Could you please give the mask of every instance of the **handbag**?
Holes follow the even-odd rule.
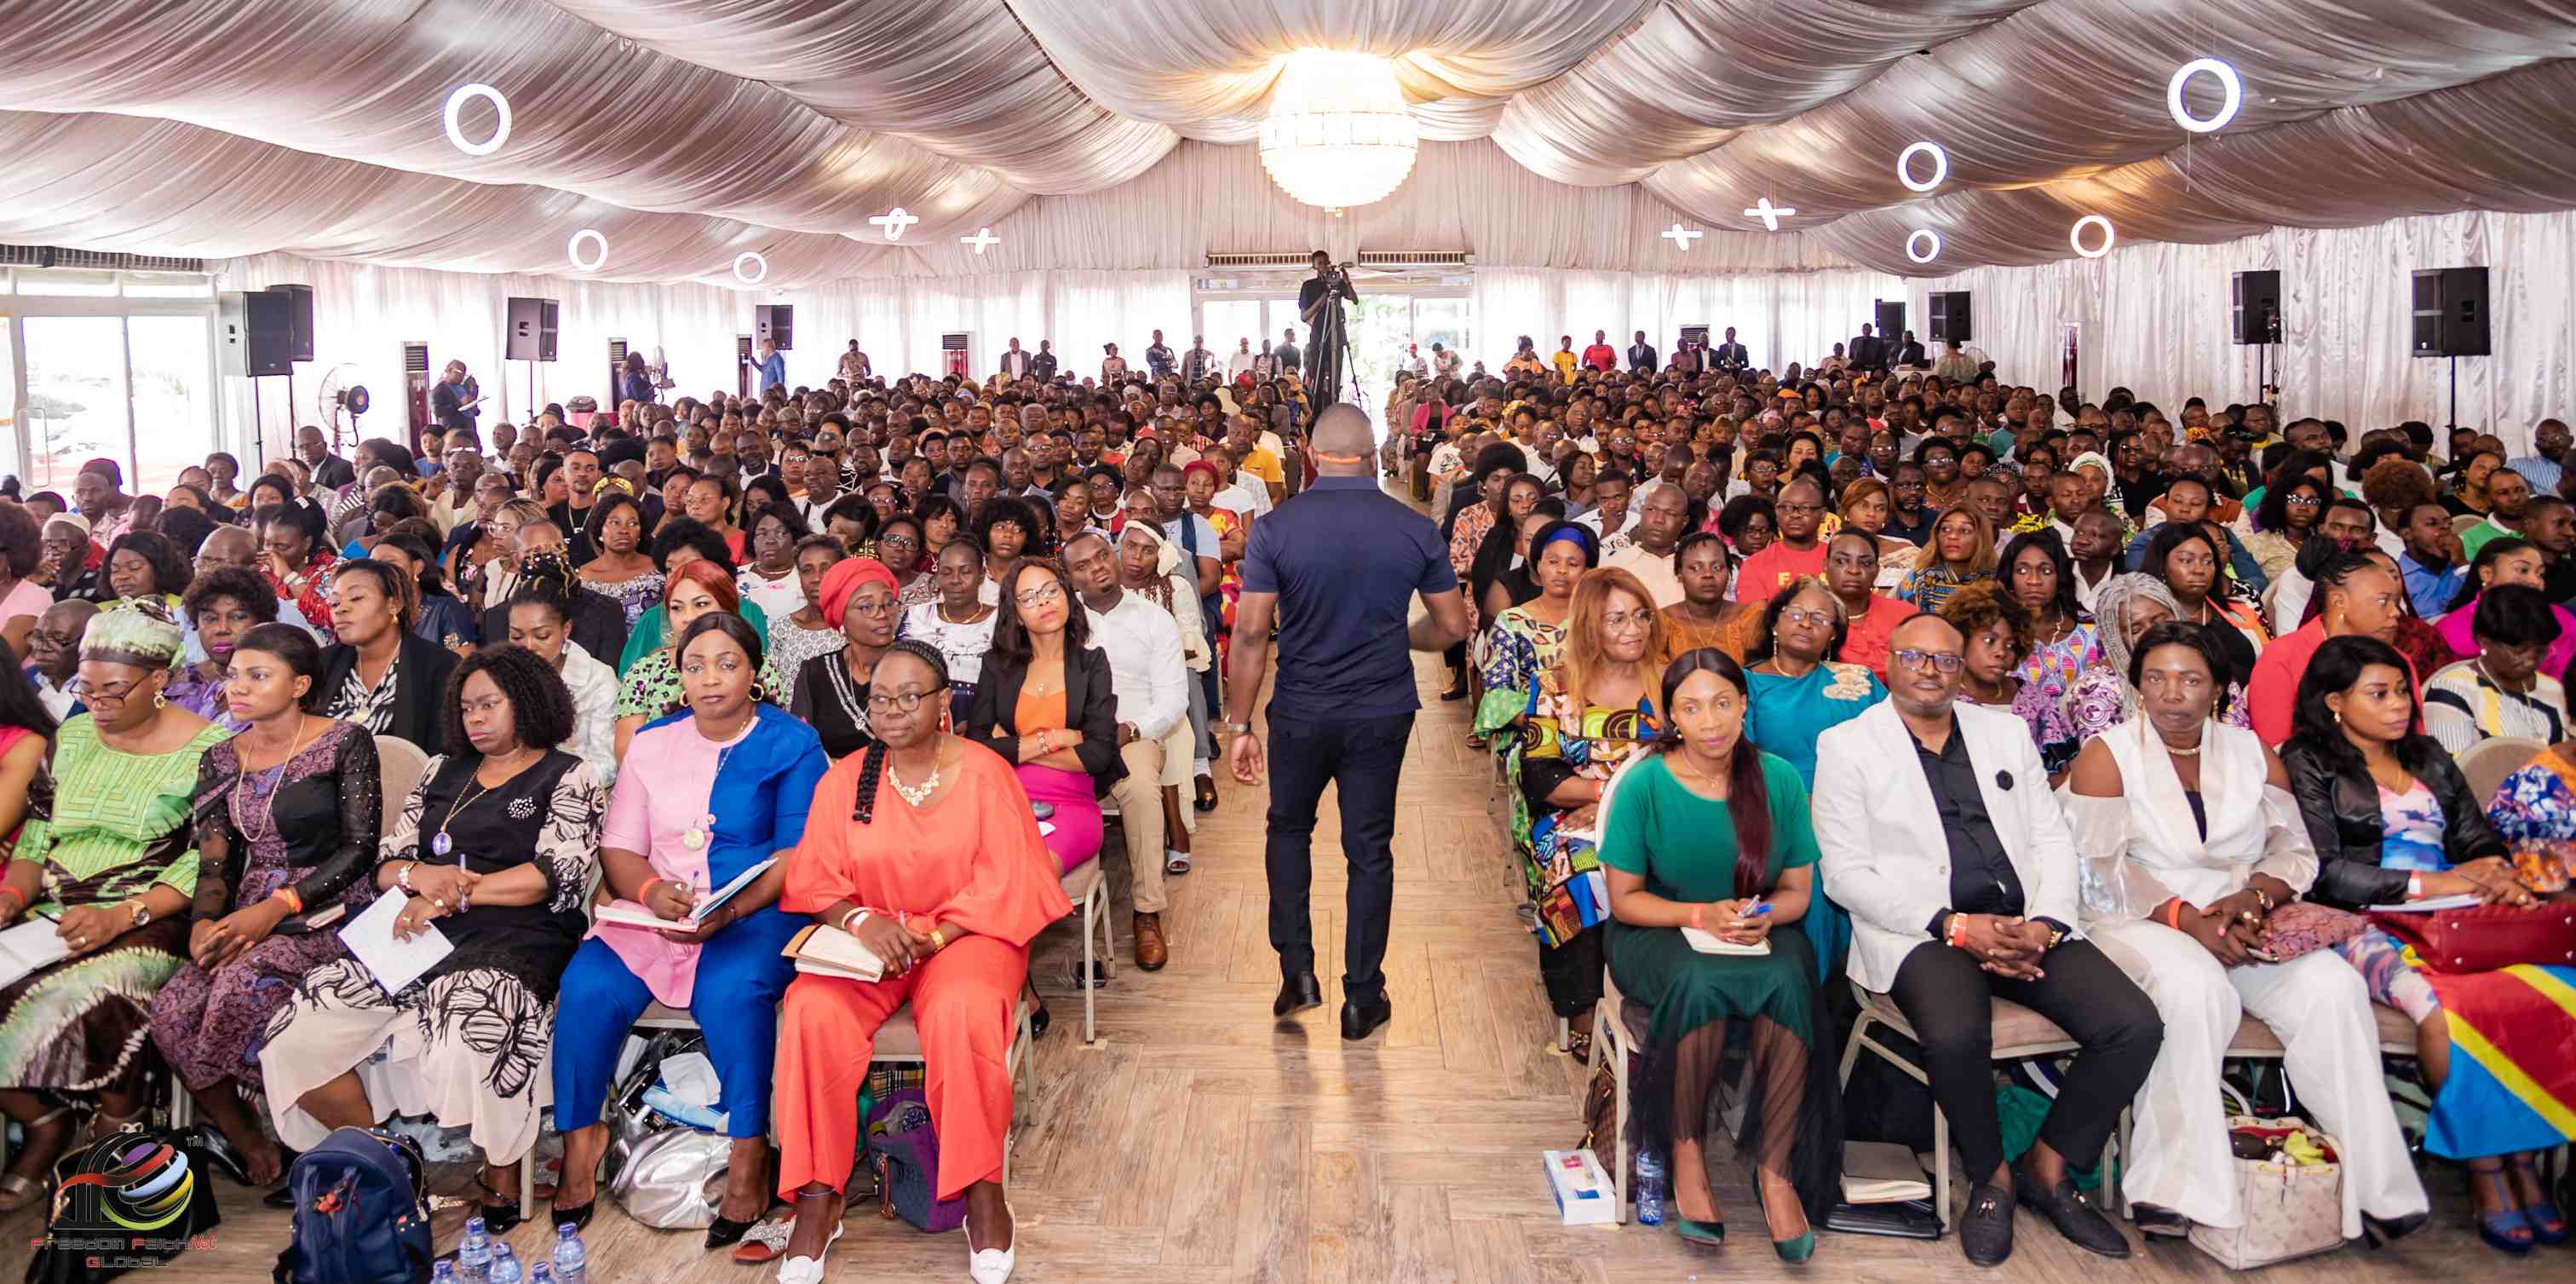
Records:
[[[2370,922],[2360,915],[2307,901],[2295,901],[2275,909],[2265,922],[2265,948],[2275,962],[2287,962],[2310,953],[2337,945],[2356,937],[2368,928]]]
[[[2344,1243],[2342,1185],[2339,1144],[2329,1135],[2296,1118],[2262,1118],[2236,1114],[2228,1123],[2237,1156],[2231,1163],[2244,1217],[2239,1228],[2216,1228],[2194,1222],[2188,1233],[2189,1242],[2229,1269],[2247,1270],[2339,1248]],[[2325,1158],[2323,1163],[2300,1162],[2281,1153],[2281,1144],[2294,1134],[2303,1134]]]
[[[906,1222],[927,1233],[943,1233],[963,1225],[966,1201],[962,1195],[946,1201],[937,1199],[938,1141],[923,1089],[903,1086],[876,1101],[865,1123],[867,1152],[884,1160],[883,1197]]]
[[[630,1217],[655,1229],[700,1230],[712,1225],[727,1177],[732,1140],[724,1135],[679,1126],[651,1133],[629,1147],[610,1184],[610,1194]]]
[[[2422,912],[2377,911],[2369,915],[2373,924],[2412,947],[2427,968],[2440,973],[2475,974],[2523,964],[2576,966],[2576,904],[2560,901],[2524,908],[2490,905]]]

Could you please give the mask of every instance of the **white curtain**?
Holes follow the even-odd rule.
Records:
[[[2497,432],[2517,452],[2527,449],[2532,424],[2576,409],[2576,212],[2539,214],[2470,213],[2402,219],[2351,229],[2282,229],[2217,245],[2152,244],[2121,248],[2104,257],[2017,268],[1987,268],[1905,285],[1916,332],[1928,335],[1927,293],[1937,290],[1971,292],[1974,340],[2008,380],[2056,390],[2065,325],[2079,327],[2079,387],[2093,401],[2118,384],[2175,412],[2185,396],[2201,395],[2216,405],[2255,397],[2257,349],[2231,343],[2230,276],[2239,270],[2281,270],[2284,343],[2263,355],[2286,413],[2341,420],[2353,434],[2414,419],[2438,426],[2451,422],[2449,360],[2410,357],[2413,270],[2482,265],[2489,267],[2492,356],[2458,359],[2458,423]]]

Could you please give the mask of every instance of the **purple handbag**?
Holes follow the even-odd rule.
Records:
[[[923,1088],[900,1087],[872,1105],[865,1125],[866,1149],[884,1160],[884,1196],[902,1218],[924,1232],[941,1233],[961,1227],[965,1216],[965,1197],[942,1201],[935,1198],[938,1157],[938,1143]]]

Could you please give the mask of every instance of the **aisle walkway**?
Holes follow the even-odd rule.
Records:
[[[1061,925],[1042,940],[1036,971],[1055,1012],[1015,1151],[1015,1203],[1022,1235],[1018,1280],[1036,1284],[1252,1281],[1322,1284],[1624,1284],[1700,1277],[2060,1281],[2229,1279],[2196,1249],[2162,1244],[2129,1263],[2105,1263],[2075,1251],[2025,1216],[2019,1253],[2005,1273],[1967,1267],[1954,1245],[1829,1235],[1803,1272],[1771,1256],[1740,1169],[1730,1166],[1719,1192],[1742,1238],[1717,1256],[1688,1251],[1667,1231],[1560,1227],[1540,1176],[1538,1151],[1577,1140],[1579,1071],[1545,1047],[1552,1029],[1486,805],[1490,768],[1462,745],[1464,706],[1437,702],[1437,661],[1423,656],[1417,670],[1427,704],[1406,763],[1398,832],[1397,900],[1388,970],[1396,1018],[1358,1046],[1337,1038],[1341,878],[1329,812],[1318,829],[1317,932],[1328,1005],[1280,1028],[1267,1015],[1278,973],[1266,940],[1260,790],[1225,786],[1223,807],[1200,828],[1197,872],[1172,882],[1172,965],[1152,976],[1124,966],[1100,999],[1101,1045],[1080,1045],[1080,993],[1069,990],[1074,934]],[[2433,1178],[2445,1221],[2386,1254],[2353,1249],[2253,1277],[2293,1284],[2420,1284],[2438,1271],[2451,1284],[2547,1277],[2576,1263],[2569,1250],[2546,1250],[2518,1266],[2474,1243],[2458,1216],[2458,1178],[2443,1168]],[[595,1284],[768,1280],[772,1275],[699,1253],[697,1233],[649,1232],[606,1208],[591,1231]],[[925,1237],[860,1207],[833,1258],[837,1281],[964,1281],[962,1236]],[[218,1183],[226,1214],[212,1250],[188,1253],[179,1267],[193,1284],[259,1284],[285,1238],[285,1218],[231,1183]],[[1,1222],[0,1279],[17,1278],[36,1219],[27,1212]],[[550,1241],[534,1223],[510,1236],[524,1254]]]

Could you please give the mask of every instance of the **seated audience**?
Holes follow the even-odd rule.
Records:
[[[1864,666],[1828,658],[1845,648],[1849,625],[1840,599],[1815,577],[1801,577],[1772,596],[1766,605],[1763,635],[1769,644],[1749,669],[1748,723],[1753,740],[1797,769],[1802,780],[1813,780],[1818,736],[1828,728],[1856,716],[1885,697],[1887,688]]]
[[[2084,927],[2091,939],[2155,1000],[2166,1040],[2142,1091],[2123,1187],[2144,1234],[2179,1237],[2196,1225],[2233,1230],[2274,1211],[2247,1207],[2231,1153],[2219,1073],[2243,1013],[2261,1019],[2282,1041],[2312,1120],[2342,1143],[2342,1236],[2391,1238],[2421,1224],[2429,1206],[2381,1079],[2377,1022],[2360,972],[2332,949],[2277,954],[2331,910],[2294,904],[2316,880],[2317,860],[2282,763],[2252,732],[2216,721],[2224,658],[2208,629],[2171,621],[2151,629],[2131,655],[2129,683],[2143,693],[2140,714],[2088,742],[2069,779],[2068,815],[2087,868]]]
[[[2546,587],[2545,558],[2536,546],[2518,537],[2507,536],[2488,541],[2470,563],[2470,570],[2446,612],[2431,622],[2445,644],[2459,657],[2470,658],[2480,654],[2475,631],[2476,609],[2484,593],[2495,585],[2520,584],[2540,591]],[[2570,659],[2576,658],[2576,615],[2562,605],[2552,605],[2549,612],[2560,628],[2557,638],[2545,648],[2538,672],[2563,682]]]
[[[2266,745],[2280,746],[2292,732],[2297,692],[2306,669],[2323,643],[2332,638],[2362,634],[2386,644],[2394,637],[2403,609],[2404,593],[2400,579],[2385,566],[2356,552],[2333,555],[2319,568],[2320,610],[2315,619],[2266,647],[2247,686],[2253,729]],[[2414,685],[2422,677],[2408,669],[2411,700]]]
[[[1944,511],[1934,525],[1931,544],[1925,551],[1919,567],[1907,575],[1895,596],[1913,604],[1918,611],[1936,611],[1951,592],[1968,583],[1996,577],[1996,540],[1992,525],[1982,513],[1968,507],[1954,506]]]
[[[828,765],[814,730],[766,701],[758,688],[761,642],[739,616],[704,613],[683,629],[680,646],[686,709],[648,724],[630,743],[627,770],[610,798],[600,837],[600,869],[611,904],[675,925],[661,930],[597,921],[564,970],[551,1056],[557,1126],[565,1141],[564,1178],[553,1197],[556,1224],[585,1225],[594,1210],[597,1168],[608,1148],[609,1128],[601,1119],[628,1030],[652,1001],[692,1012],[722,1089],[716,1106],[732,1144],[724,1196],[704,1241],[710,1250],[738,1243],[770,1202],[765,1188],[778,1003],[795,971],[782,949],[807,920],[777,907],[816,786]],[[759,864],[776,861],[724,903],[702,914],[697,906]]]
[[[643,657],[624,673],[616,706],[615,755],[621,764],[634,734],[647,723],[681,710],[688,702],[675,643]],[[722,564],[703,557],[676,563],[668,574],[662,606],[668,635],[675,640],[696,619],[713,611],[737,615],[742,604],[735,581]],[[765,697],[786,687],[766,659],[759,663],[757,684]],[[890,634],[890,603],[885,613]]]
[[[180,627],[162,602],[149,599],[98,612],[80,643],[77,693],[89,708],[56,730],[41,778],[51,786],[20,791],[23,820],[0,884],[0,926],[25,918],[49,920],[67,955],[0,987],[0,1111],[25,1134],[0,1182],[0,1212],[22,1208],[43,1198],[54,1163],[73,1142],[76,1108],[90,1108],[88,1136],[96,1140],[142,1124],[150,1103],[146,1042],[154,997],[188,960],[188,911],[198,883],[200,858],[190,817],[203,755],[229,734],[163,697],[181,646]],[[23,707],[8,724],[42,732]]]
[[[1686,1241],[1722,1243],[1725,1224],[1707,1174],[1708,1099],[1722,1071],[1731,1022],[1746,1023],[1751,1057],[1741,1092],[1747,1103],[1738,1145],[1752,1157],[1766,1228],[1780,1258],[1803,1262],[1816,1247],[1812,1225],[1839,1203],[1840,1110],[1831,1021],[1824,1014],[1816,949],[1805,934],[1817,856],[1805,784],[1783,759],[1761,751],[1744,733],[1748,693],[1744,674],[1723,651],[1686,652],[1663,670],[1657,697],[1667,714],[1653,751],[1623,775],[1601,821],[1598,856],[1605,873],[1611,918],[1604,945],[1611,976],[1624,996],[1652,1009],[1646,1074],[1633,1097],[1643,1149],[1669,1157],[1676,1228]],[[1765,945],[1762,955],[1703,955],[1682,937],[1686,925],[1738,946]]]
[[[1000,608],[985,596],[989,590],[998,598],[995,582],[987,578],[983,550],[972,541],[953,541],[941,554],[935,574],[940,593],[937,600],[909,608],[898,627],[898,636],[923,640],[940,651],[951,676],[953,725],[963,725],[970,714],[985,655],[990,649]]]
[[[1551,520],[1545,522],[1534,540],[1527,574],[1536,594],[1498,614],[1486,616],[1487,626],[1481,646],[1480,673],[1484,694],[1475,717],[1475,731],[1488,736],[1522,716],[1539,674],[1554,666],[1566,645],[1575,589],[1583,574],[1599,564],[1596,537],[1579,523]]]
[[[2424,730],[2455,756],[2481,740],[2501,736],[2555,743],[2565,736],[2565,692],[2559,680],[2540,670],[2541,661],[2560,635],[2559,623],[2541,591],[2519,583],[2499,583],[2480,595],[2474,609],[2473,640],[2477,654],[2434,671],[2423,683]]]
[[[1079,591],[1090,643],[1107,658],[1117,715],[1114,734],[1124,770],[1109,783],[1109,793],[1119,806],[1132,887],[1134,940],[1138,968],[1152,972],[1165,965],[1169,950],[1160,917],[1169,904],[1164,881],[1172,853],[1165,845],[1166,737],[1186,721],[1188,679],[1179,629],[1171,613],[1119,585],[1116,551],[1098,535],[1083,535],[1067,544],[1064,561],[1069,580]]]
[[[1884,578],[1879,548],[1866,532],[1846,530],[1828,539],[1822,579],[1837,599],[1850,626],[1834,658],[1869,669],[1873,675],[1884,681],[1888,637],[1895,625],[1916,612],[1914,606],[1874,590]],[[1761,603],[1746,603],[1747,610],[1760,611]]]
[[[440,709],[459,657],[408,629],[416,603],[417,583],[390,564],[365,558],[338,562],[330,570],[333,599],[331,618],[339,642],[324,649],[317,709],[324,717],[357,723],[371,734],[394,736],[430,750],[441,744]]]
[[[940,1141],[933,1197],[963,1200],[970,1273],[981,1281],[1007,1278],[1016,1255],[1016,1226],[1001,1180],[1013,1102],[1005,1061],[1031,937],[1071,910],[1025,794],[1003,760],[937,729],[948,700],[940,657],[928,647],[904,640],[882,658],[870,700],[875,740],[863,753],[836,763],[815,792],[804,837],[788,866],[781,908],[848,932],[885,963],[878,982],[818,974],[797,974],[780,1009],[776,1111],[781,1157],[777,1194],[795,1203],[794,1225],[778,1275],[783,1284],[820,1284],[830,1243],[841,1234],[845,1185],[863,1141],[857,1095],[868,1074],[872,1037],[888,1016],[909,1004],[919,1032],[931,1121]],[[1063,599],[1062,581],[1033,561],[1022,564],[1014,593],[1044,585]]]
[[[2153,1004],[2097,947],[2076,935],[2080,879],[2076,846],[2025,727],[2007,715],[1956,703],[1965,639],[1947,620],[1919,615],[1894,632],[1890,698],[1820,737],[1813,814],[1827,892],[1854,920],[1850,973],[1867,991],[1888,996],[1918,1035],[1934,1096],[1967,1163],[1971,1184],[1958,1230],[1962,1252],[1974,1265],[1998,1265],[2011,1254],[2016,1206],[2027,1203],[2075,1245],[2105,1257],[2128,1257],[2128,1240],[2076,1185],[2067,1167],[2092,1164],[2155,1060],[2163,1032]],[[2038,1136],[2016,1165],[2005,1163],[1992,1068],[1991,1011],[1995,997],[2028,1006],[2066,1031],[2082,1048],[2066,1066]]]
[[[504,642],[534,651],[562,676],[574,702],[574,730],[564,746],[591,768],[595,779],[607,788],[617,780],[616,725],[619,683],[613,670],[571,639],[566,601],[576,590],[559,567],[523,575],[509,607],[509,632]]]
[[[2388,644],[2369,636],[2339,636],[2319,646],[2298,685],[2295,733],[2281,754],[2321,867],[2310,898],[2342,910],[2462,894],[2491,905],[2531,907],[2538,897],[2448,754],[2432,739],[2414,731],[2420,713],[2403,659]],[[2410,963],[2407,952],[2383,928],[2372,926],[2334,947],[2361,972],[2374,1000],[2398,1008],[2416,1023],[2419,1065],[2433,1095],[2424,1144],[2431,1153],[2467,1162],[2479,1233],[2492,1247],[2518,1255],[2540,1238],[2563,1239],[2566,1219],[2540,1183],[2534,1152],[2565,1144],[2576,1130],[2533,1109],[2530,1094],[2539,1084],[2566,1082],[2576,1038],[2576,1014],[2526,981],[2495,984],[2497,973],[2456,973]],[[2542,973],[2561,987],[2576,981],[2576,970],[2554,965]],[[2461,1047],[2453,1032],[2478,1032],[2475,1048]]]
[[[1673,557],[1673,569],[1684,590],[1682,600],[1662,608],[1665,648],[1655,659],[1665,663],[1689,651],[1709,648],[1722,651],[1740,664],[1756,649],[1761,638],[1763,603],[1734,601],[1730,589],[1733,557],[1723,536],[1696,530],[1680,539]]]
[[[2024,533],[2009,540],[1999,556],[1999,573],[2011,598],[2029,614],[2032,626],[2032,642],[2015,673],[2023,682],[2040,686],[2058,701],[2081,673],[2102,661],[2101,631],[2079,603],[2073,563],[2059,534],[2054,529]]]
[[[242,728],[231,716],[226,688],[229,680],[229,661],[239,638],[254,627],[276,621],[278,600],[254,571],[225,565],[204,571],[188,588],[181,604],[184,620],[193,626],[206,658],[184,666],[165,687],[165,698],[231,732]]]
[[[1119,707],[1106,654],[1090,643],[1090,625],[1062,568],[1045,559],[1025,559],[1003,591],[982,676],[962,734],[968,741],[986,746],[1012,765],[1023,789],[1033,802],[1053,808],[1044,842],[1063,874],[1098,856],[1104,835],[1099,799],[1127,769],[1121,751]]]
[[[2006,710],[2025,722],[2053,787],[2060,783],[2079,746],[2057,699],[2047,688],[2015,676],[2033,635],[2029,615],[1999,581],[1981,581],[1955,590],[1938,613],[1966,638],[1957,696],[1967,703]]]

